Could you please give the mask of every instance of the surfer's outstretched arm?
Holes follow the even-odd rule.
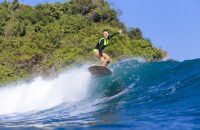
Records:
[[[110,35],[109,34],[108,40],[115,36],[115,35],[120,34],[122,33],[122,29],[119,30],[119,31]]]
[[[117,33],[114,33],[110,35],[109,35],[108,39],[110,39],[116,35],[120,33],[119,32],[115,32]]]

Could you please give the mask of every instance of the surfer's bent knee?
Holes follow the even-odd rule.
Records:
[[[105,53],[103,53],[103,57],[104,56],[106,60],[110,60],[110,57]]]
[[[105,53],[103,53],[103,57],[104,57],[108,65],[110,62],[110,57]]]

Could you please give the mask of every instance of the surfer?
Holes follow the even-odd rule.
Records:
[[[101,59],[102,63],[102,66],[107,67],[110,62],[110,58],[108,54],[107,56],[107,54],[103,52],[104,48],[107,47],[108,44],[110,39],[114,36],[118,34],[121,34],[122,33],[122,29],[121,29],[117,32],[110,35],[109,31],[108,29],[104,29],[103,32],[103,38],[100,39],[98,43],[97,43],[95,48],[94,51],[95,56],[99,59]]]

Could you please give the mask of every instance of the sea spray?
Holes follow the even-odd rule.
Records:
[[[0,90],[0,115],[10,114],[15,113],[22,113],[32,111],[37,111],[46,109],[68,102],[68,103],[72,102],[76,102],[81,100],[87,95],[88,87],[89,82],[91,77],[87,70],[83,68],[79,68],[81,69],[75,69],[71,70],[59,75],[56,79],[50,80],[45,80],[40,77],[29,83],[22,83],[14,85],[1,87]]]

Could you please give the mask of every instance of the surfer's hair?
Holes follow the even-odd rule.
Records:
[[[107,32],[110,33],[108,29],[104,29],[103,32]]]

